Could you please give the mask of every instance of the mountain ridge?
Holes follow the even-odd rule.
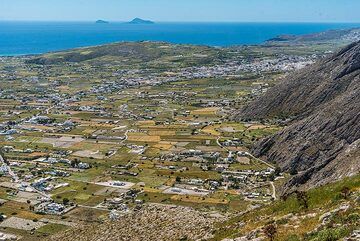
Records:
[[[270,90],[263,96],[241,109],[234,118],[238,120],[242,118],[255,119],[292,118],[290,125],[278,133],[257,143],[253,149],[254,154],[278,165],[285,171],[298,172],[285,186],[285,191],[301,186],[310,187],[321,185],[348,176],[354,175],[360,172],[360,157],[359,153],[360,133],[360,41],[349,45],[330,57],[302,70],[296,72]]]

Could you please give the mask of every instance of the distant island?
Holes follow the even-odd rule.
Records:
[[[98,20],[97,19],[96,24],[107,24],[110,22],[103,20]]]
[[[140,18],[136,18],[131,21],[127,23],[129,24],[154,24],[154,22],[149,20],[144,20]]]

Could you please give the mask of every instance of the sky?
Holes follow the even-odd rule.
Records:
[[[355,22],[360,23],[360,0],[0,0],[0,20],[13,21],[11,20],[21,21],[25,20],[32,21],[94,21],[98,19],[102,19],[112,21],[127,21],[136,17],[161,22]]]

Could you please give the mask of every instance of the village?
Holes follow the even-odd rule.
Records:
[[[0,162],[0,211],[1,215],[0,231],[14,239],[21,236],[31,237],[48,235],[86,221],[97,221],[107,218],[118,220],[124,215],[141,210],[143,205],[150,203],[178,205],[226,214],[240,212],[250,205],[262,205],[278,199],[276,188],[289,176],[273,164],[253,156],[250,150],[252,143],[283,128],[283,120],[273,123],[250,122],[246,120],[240,123],[230,120],[234,109],[267,91],[277,79],[291,70],[299,69],[313,62],[317,57],[312,54],[307,56],[283,56],[274,58],[250,59],[230,60],[225,63],[208,64],[191,67],[178,67],[161,71],[147,66],[136,69],[128,69],[118,66],[70,63],[60,65],[42,66],[27,63],[28,57],[0,57],[0,76],[6,77],[0,92],[0,139],[1,143]]]

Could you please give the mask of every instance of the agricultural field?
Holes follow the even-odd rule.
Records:
[[[234,110],[265,92],[291,70],[311,63],[324,52],[321,46],[303,47],[295,51],[292,47],[277,47],[274,53],[268,47],[216,48],[143,42],[145,43],[127,43],[49,54],[42,56],[2,57],[0,64],[0,144],[1,148],[0,187],[0,213],[5,221],[0,225],[0,229],[26,240],[44,238],[78,224],[100,222],[133,212],[148,204],[159,204],[189,207],[204,212],[214,212],[219,215],[233,215],[255,206],[264,206],[280,198],[276,188],[290,176],[286,173],[282,173],[271,163],[254,157],[250,152],[253,143],[282,129],[285,125],[282,119],[266,122],[233,121]],[[132,57],[106,54],[114,47],[133,53]],[[279,56],[278,51],[286,56]]]

